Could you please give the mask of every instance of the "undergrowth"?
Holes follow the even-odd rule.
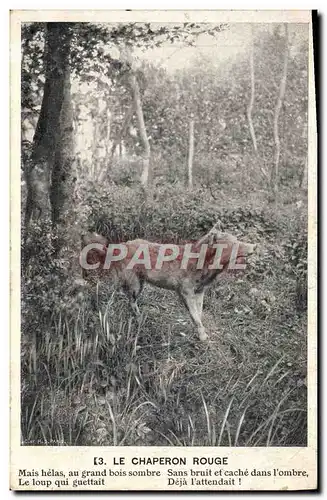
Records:
[[[146,287],[140,300],[141,316],[138,320],[132,316],[124,295],[109,282],[77,292],[59,266],[49,267],[46,256],[37,263],[43,269],[26,268],[22,289],[21,424],[21,440],[23,445],[69,445],[256,446],[305,446],[307,429],[306,398],[306,290],[306,215],[293,204],[282,206],[277,215],[267,204],[252,206],[239,199],[239,205],[208,201],[208,193],[201,191],[183,194],[177,189],[170,192],[168,204],[166,190],[157,191],[151,200],[147,200],[134,190],[119,188],[107,193],[95,193],[93,199],[85,201],[89,229],[95,229],[113,240],[125,240],[136,237],[177,242],[199,237],[220,218],[225,230],[259,244],[260,250],[254,266],[238,277],[220,277],[205,295],[204,322],[209,334],[209,342],[199,342],[192,325],[182,306],[171,292]],[[46,243],[40,233],[39,242],[45,252]]]

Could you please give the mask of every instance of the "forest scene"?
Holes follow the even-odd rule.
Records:
[[[308,24],[271,24],[31,22],[21,26],[21,445],[58,446],[307,446],[307,200],[308,160]],[[140,318],[131,313],[126,296],[111,280],[84,281],[79,261],[82,235],[91,230],[116,243],[139,238],[177,243],[199,239],[219,221],[226,231],[259,246],[254,264],[238,276],[219,275],[206,292],[202,311],[209,339],[201,343],[182,305],[171,292],[146,285],[139,300]]]

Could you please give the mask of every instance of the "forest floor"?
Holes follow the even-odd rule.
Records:
[[[77,315],[70,322],[58,319],[56,328],[62,333],[55,338],[47,331],[37,345],[30,339],[22,343],[22,369],[24,374],[22,392],[22,444],[74,445],[257,446],[305,446],[307,429],[306,330],[306,314],[297,312],[295,305],[295,280],[281,274],[277,277],[267,274],[255,282],[245,274],[237,277],[219,278],[208,291],[204,299],[203,321],[209,335],[208,341],[200,342],[186,311],[174,293],[146,286],[139,300],[142,317],[136,318],[131,314],[125,295],[109,286],[100,286],[96,311],[82,305]]]

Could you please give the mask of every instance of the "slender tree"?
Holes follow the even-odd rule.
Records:
[[[118,145],[125,139],[131,120],[133,116],[133,107],[130,107],[126,112],[121,128],[120,132],[117,134],[112,143],[110,155],[111,160],[112,159],[114,155]]]
[[[286,22],[284,26],[285,32],[285,42],[283,64],[278,97],[276,104],[274,115],[273,128],[275,147],[274,168],[272,172],[272,176],[273,182],[272,182],[274,194],[276,196],[278,192],[279,176],[279,170],[280,154],[281,150],[280,146],[279,129],[279,118],[280,112],[285,94],[287,79],[287,75],[289,55],[288,27]]]
[[[128,46],[123,46],[121,49],[121,59],[127,71],[127,78],[132,97],[134,109],[136,116],[139,134],[143,149],[142,160],[143,165],[141,177],[141,184],[145,190],[148,186],[150,173],[150,161],[151,149],[146,129],[142,105],[141,93],[134,66],[131,48]]]
[[[188,161],[188,185],[190,189],[193,187],[193,166],[194,146],[194,122],[193,117],[190,121],[189,126],[189,140]]]
[[[255,94],[255,84],[254,61],[254,48],[253,33],[251,33],[252,37],[251,42],[249,60],[250,68],[251,90],[250,99],[247,110],[247,115],[248,123],[254,150],[257,154],[257,144],[255,132],[252,118],[252,114],[254,102]]]

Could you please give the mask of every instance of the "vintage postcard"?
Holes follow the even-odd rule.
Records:
[[[151,490],[180,491],[313,490],[317,488],[317,142],[312,11],[35,11],[11,11],[11,411],[10,488],[14,490]]]

